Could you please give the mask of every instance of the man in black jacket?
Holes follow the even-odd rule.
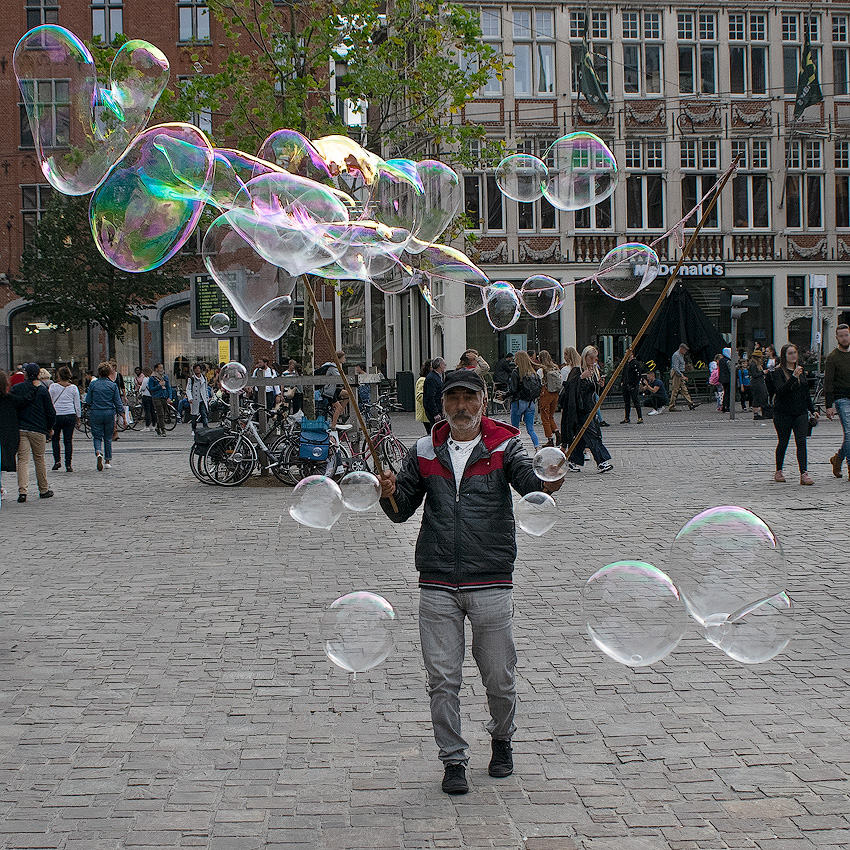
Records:
[[[472,650],[486,690],[491,719],[487,726],[492,738],[492,755],[487,772],[494,777],[506,777],[513,772],[511,738],[515,730],[516,687],[515,682],[516,653],[512,633],[512,573],[517,552],[511,486],[522,495],[537,491],[555,492],[562,482],[543,482],[537,478],[515,428],[482,416],[487,404],[485,381],[473,369],[447,373],[442,396],[445,418],[408,453],[398,477],[387,471],[382,478],[382,509],[393,522],[405,522],[425,500],[422,524],[416,547],[415,560],[420,586],[419,625],[435,739],[445,768],[442,790],[450,794],[466,794],[467,743],[461,735],[460,702],[464,648],[464,622],[468,616],[473,632]],[[394,498],[398,510],[393,509],[389,496]]]
[[[35,466],[40,498],[50,498],[55,494],[49,488],[46,472],[45,451],[47,438],[51,433],[57,416],[47,388],[41,383],[36,384],[40,368],[36,363],[27,363],[25,367],[26,380],[12,388],[11,392],[24,401],[26,405],[18,410],[20,439],[16,463],[19,494],[17,502],[26,502],[29,477],[29,456],[31,452]]]
[[[635,358],[634,352],[629,351],[627,362],[623,370],[621,384],[624,401],[624,419],[620,424],[628,424],[630,420],[630,409],[633,404],[637,415],[637,424],[643,424],[643,419],[639,391],[642,373],[642,363]]]
[[[506,389],[509,382],[511,373],[516,367],[514,361],[514,357],[512,353],[508,353],[505,357],[498,361],[494,369],[493,374],[494,387],[502,389]]]
[[[442,418],[442,399],[443,379],[447,364],[443,358],[437,357],[432,362],[432,368],[426,377],[423,389],[423,405],[428,421],[424,424],[429,435],[435,423]]]

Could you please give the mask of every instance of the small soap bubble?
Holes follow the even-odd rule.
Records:
[[[230,329],[230,319],[228,315],[219,311],[211,316],[209,324],[210,331],[218,335],[225,335]]]
[[[669,577],[651,564],[638,561],[620,561],[601,568],[588,579],[582,590],[582,606],[587,631],[596,646],[613,659],[628,666],[644,666],[654,663],[669,654],[682,639],[687,623],[687,616],[677,589]]]
[[[332,479],[322,475],[313,475],[302,479],[295,487],[293,493],[293,503],[289,509],[290,516],[303,526],[319,529],[331,529],[343,512],[342,494],[338,485]]]
[[[503,195],[520,202],[533,202],[543,197],[543,190],[549,180],[549,172],[544,162],[536,156],[525,154],[514,154],[503,159],[496,168],[495,175],[496,181]]]
[[[522,283],[520,291],[520,299],[527,312],[534,318],[542,318],[556,311],[562,306],[565,295],[564,287],[555,279],[546,275],[533,275]]]
[[[330,605],[322,618],[321,631],[326,655],[330,661],[345,671],[353,673],[364,672],[383,662],[392,650],[397,621],[396,614],[391,604],[383,596],[365,591],[359,591],[342,596]]]
[[[268,341],[273,342],[280,338],[287,331],[293,320],[295,312],[295,305],[290,296],[286,295],[274,299],[262,307],[250,322],[251,329],[259,336]]]
[[[542,193],[552,205],[563,210],[577,210],[597,204],[614,193],[619,179],[617,164],[613,154],[603,141],[592,133],[576,132],[556,140],[549,148],[544,158],[549,164],[549,179]]]
[[[219,375],[219,381],[223,389],[230,393],[238,392],[246,387],[248,376],[247,369],[240,363],[235,361],[231,361],[221,368]]]
[[[649,246],[639,243],[628,243],[616,247],[607,253],[600,265],[596,280],[601,289],[610,297],[622,301],[628,300],[645,288],[656,278],[659,272],[660,262],[657,253]]]
[[[544,447],[535,454],[532,465],[536,476],[541,480],[552,482],[561,480],[567,472],[567,458],[563,451],[555,447]]]
[[[784,592],[787,582],[787,568],[781,545],[767,524],[751,511],[735,506],[720,506],[705,510],[687,522],[678,533],[671,546],[668,571],[679,589],[690,614],[703,626],[720,616],[725,618],[761,600],[768,599]]]
[[[377,477],[368,471],[354,471],[345,475],[340,483],[343,504],[346,509],[360,512],[370,510],[377,506],[381,495],[381,486]]]
[[[527,494],[518,501],[514,509],[516,523],[521,530],[533,536],[542,536],[554,526],[557,518],[557,506],[551,495],[538,491]]]
[[[795,611],[792,601],[785,591],[771,597],[757,601],[727,616],[720,614],[710,617],[703,628],[707,640],[719,648],[734,660],[747,664],[763,663],[775,657],[786,648],[792,637],[795,629]]]
[[[492,327],[497,330],[504,330],[515,324],[519,319],[521,307],[519,295],[512,285],[503,281],[496,281],[484,290],[484,304],[487,317]]]

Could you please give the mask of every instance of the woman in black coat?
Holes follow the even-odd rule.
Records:
[[[0,369],[0,472],[16,472],[16,458],[20,436],[17,412],[26,402],[11,393],[8,374]]]
[[[802,368],[798,363],[798,349],[790,343],[783,346],[780,353],[780,363],[773,376],[775,390],[774,413],[773,421],[778,437],[776,452],[776,469],[774,480],[780,483],[786,482],[783,472],[784,458],[792,431],[795,439],[797,459],[801,477],[800,484],[812,486],[813,482],[807,471],[807,440],[810,416],[817,418],[806,377]]]

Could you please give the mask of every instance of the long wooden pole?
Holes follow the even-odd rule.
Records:
[[[570,457],[595,417],[610,389],[628,361],[629,356],[645,334],[663,303],[677,281],[677,275],[682,265],[689,256],[698,235],[716,205],[722,191],[728,181],[737,168],[737,158],[721,180],[710,202],[704,211],[691,236],[684,248],[681,256],[651,311],[640,329],[625,352],[623,357],[604,387],[596,403],[566,452],[567,457]]]
[[[356,396],[346,376],[342,365],[336,353],[336,345],[332,338],[325,322],[320,312],[318,302],[312,284],[305,275],[302,279],[309,296],[312,306],[317,318],[317,323],[321,325],[327,342],[330,348],[332,359],[339,372],[343,385],[349,396],[349,402],[352,406],[374,462],[376,472],[379,477],[383,475],[384,471],[375,446],[359,407]],[[393,510],[397,512],[398,508],[393,496],[389,496]]]

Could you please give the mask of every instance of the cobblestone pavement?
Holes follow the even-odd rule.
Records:
[[[12,498],[3,503],[0,632],[0,847],[95,850],[195,847],[223,850],[364,850],[374,848],[522,848],[526,850],[788,849],[850,846],[848,539],[850,481],[833,479],[827,460],[839,443],[838,423],[822,423],[809,443],[814,487],[772,484],[773,427],[745,418],[732,423],[705,407],[603,432],[617,466],[612,474],[572,474],[560,496],[557,529],[540,539],[521,536],[515,593],[520,695],[515,776],[498,781],[487,777],[486,701],[470,658],[463,698],[465,730],[472,743],[471,794],[453,799],[441,794],[418,645],[413,547],[418,523],[395,526],[378,513],[344,516],[330,533],[309,532],[288,518],[289,488],[245,486],[234,490],[203,486],[189,474],[187,425],[162,440],[151,434],[126,434],[116,446],[114,471],[96,473],[90,446],[78,438],[74,474],[51,473],[55,499],[15,504],[14,475],[3,476]],[[627,556],[664,565],[668,545],[683,522],[707,506],[737,503],[757,511],[778,533],[789,557],[790,592],[800,608],[798,636],[777,660],[754,668],[736,664],[691,632],[669,659],[639,671],[620,666],[594,649],[584,633],[579,601],[581,581],[599,566]],[[326,661],[318,636],[322,607],[355,588],[387,595],[400,614],[400,640],[386,663],[353,681]],[[398,432],[411,438],[421,426],[399,415]]]

